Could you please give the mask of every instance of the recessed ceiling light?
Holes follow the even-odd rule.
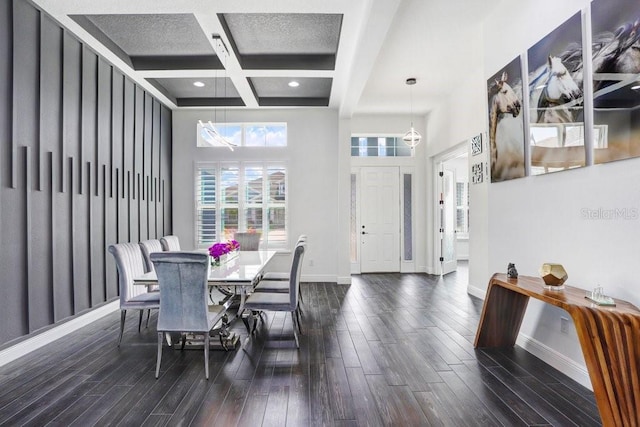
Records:
[[[288,83],[288,87],[289,86],[293,88],[299,87],[299,82],[295,81],[291,81]]]
[[[638,90],[640,89],[640,85],[635,85],[630,88],[633,90]]]
[[[205,85],[206,84],[200,81],[195,81],[193,84],[194,86],[199,87],[204,87]]]

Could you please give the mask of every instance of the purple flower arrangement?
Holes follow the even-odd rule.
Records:
[[[209,255],[215,259],[215,260],[219,260],[221,256],[231,252],[239,249],[240,247],[239,243],[235,240],[231,240],[227,242],[221,242],[213,244],[209,249]]]

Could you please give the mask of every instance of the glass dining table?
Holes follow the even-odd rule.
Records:
[[[239,299],[238,309],[232,321],[242,316],[244,309],[244,304],[248,293],[252,288],[267,264],[275,255],[276,251],[264,250],[258,251],[238,251],[237,256],[233,256],[221,265],[211,266],[208,277],[208,284],[211,290],[217,290],[227,299],[232,298]],[[133,279],[135,285],[148,286],[146,287],[158,286],[158,280],[155,271],[151,271]],[[238,338],[236,334],[231,333],[223,347],[226,349],[231,348],[235,348]]]

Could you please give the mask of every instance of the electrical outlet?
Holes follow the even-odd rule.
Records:
[[[569,322],[568,318],[564,317],[561,317],[560,322],[560,332],[565,334],[568,333],[568,322]]]

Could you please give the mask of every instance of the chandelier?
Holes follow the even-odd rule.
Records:
[[[413,111],[412,90],[411,86],[415,85],[417,81],[416,78],[408,78],[405,83],[410,87],[410,91],[411,125],[410,130],[403,136],[403,140],[407,145],[413,149],[421,142],[422,137],[420,133],[415,130],[413,123]]]

